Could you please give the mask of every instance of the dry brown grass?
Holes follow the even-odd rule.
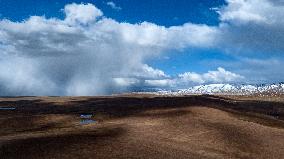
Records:
[[[189,96],[185,97],[125,96],[117,96],[113,97],[35,97],[1,98],[0,107],[13,106],[17,110],[0,110],[0,159],[23,158],[27,159],[50,158],[78,158],[82,159],[87,158],[280,158],[284,158],[284,103],[279,100],[259,100],[254,97],[247,99],[248,97]],[[80,117],[81,113],[93,114],[96,123],[80,125]]]

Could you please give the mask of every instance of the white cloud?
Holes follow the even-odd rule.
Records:
[[[142,70],[143,71],[139,73],[138,76],[143,77],[143,76],[149,78],[157,79],[161,78],[165,78],[169,77],[169,76],[165,74],[162,70],[152,68],[145,64],[144,66],[143,64]]]
[[[154,86],[174,86],[186,81],[195,83],[220,82],[231,82],[240,80],[243,76],[227,71],[223,68],[203,74],[189,72],[181,75],[177,78],[173,79],[160,70],[148,66],[145,61],[159,56],[164,52],[168,52],[172,50],[181,50],[194,47],[203,48],[217,48],[232,53],[241,53],[249,50],[255,52],[267,52],[271,54],[284,51],[284,19],[284,6],[280,1],[258,0],[227,0],[228,4],[218,9],[221,21],[219,26],[209,26],[202,24],[185,23],[184,25],[167,27],[145,22],[137,24],[121,23],[103,16],[103,12],[91,4],[69,4],[64,7],[65,19],[49,18],[33,16],[21,22],[15,22],[8,20],[0,20],[0,95],[92,95],[109,93],[123,86],[143,85]],[[6,70],[9,65],[10,73]]]
[[[201,84],[206,83],[225,83],[236,82],[240,82],[245,79],[244,78],[244,77],[238,74],[227,71],[223,68],[219,67],[216,71],[208,71],[208,72],[203,74],[199,74],[194,72],[187,72],[179,75],[180,81],[184,83],[197,83]]]
[[[182,79],[181,80],[185,82],[201,83],[205,83],[205,80],[203,76],[197,73],[193,72],[186,72],[177,76]]]
[[[65,6],[64,11],[66,15],[65,21],[70,24],[74,24],[78,23],[82,24],[86,24],[90,22],[94,21],[99,17],[103,15],[102,11],[91,4],[90,3],[86,4],[77,4],[73,3]]]
[[[113,78],[113,79],[115,83],[116,84],[121,87],[125,87],[134,86],[139,84],[140,80],[139,80],[135,78]]]
[[[120,32],[122,37],[126,42],[143,46],[153,47],[163,49],[183,49],[189,47],[208,47],[212,46],[215,42],[214,41],[214,37],[218,34],[218,30],[214,27],[210,27],[206,25],[202,25],[187,23],[181,26],[174,26],[167,28],[163,26],[159,26],[155,24],[147,22],[142,22],[144,23],[138,24],[120,23]]]
[[[227,0],[228,5],[227,5],[223,7],[219,10],[220,18],[223,22],[224,21],[235,23],[245,23],[249,22],[262,23],[270,24],[277,23],[282,23],[282,25],[284,21],[280,18],[284,15],[283,6],[283,2],[281,5],[280,1],[274,0]]]
[[[146,86],[163,88],[164,87],[168,88],[171,87],[176,87],[176,85],[175,80],[171,79],[162,79],[158,80],[145,80],[145,84]]]
[[[0,68],[0,83],[1,81],[0,88],[0,93],[3,95],[17,95],[34,94],[38,94],[36,93],[40,92],[43,94],[50,94],[55,88],[55,87],[54,83],[47,78],[44,73],[40,72],[38,72],[37,68],[38,64],[31,60],[27,59],[17,59],[19,58],[8,59],[6,58],[5,60],[1,59],[0,62],[1,63]],[[45,85],[49,87],[47,89],[43,89],[41,88]]]
[[[250,52],[278,53],[283,53],[284,47],[283,42],[284,44],[284,22],[283,18],[284,14],[284,4],[277,0],[227,0],[228,5],[224,6],[219,9],[220,18],[221,22],[218,29],[221,33],[215,39],[219,41],[217,47],[221,48],[220,49],[235,53]]]
[[[270,4],[268,2],[264,1],[261,2],[263,3],[259,3],[259,0],[227,0],[228,6],[222,7],[220,11],[219,9],[220,18],[222,21],[239,22],[251,22],[249,21],[258,22],[265,22],[268,20],[264,13],[262,14],[264,10],[262,9],[269,7]]]
[[[73,4],[65,5],[64,11],[66,15],[65,19],[49,18],[34,16],[21,22],[15,22],[5,19],[0,21],[0,67],[3,71],[0,75],[0,79],[1,95],[87,95],[106,94],[121,88],[121,85],[132,85],[136,82],[128,79],[138,79],[142,84],[144,80],[158,80],[169,77],[162,71],[151,67],[145,64],[144,61],[159,56],[162,52],[175,49],[178,50],[190,47],[209,47],[213,43],[212,34],[216,34],[216,29],[203,25],[197,25],[189,23],[182,26],[166,27],[147,22],[139,24],[121,23],[109,18],[103,17],[103,13],[92,4]],[[10,73],[4,70],[6,66],[10,66],[13,71],[18,73]],[[16,64],[22,62],[21,66]],[[32,67],[32,71],[28,70]]]
[[[121,10],[122,8],[116,5],[113,1],[108,1],[110,2],[105,3],[113,9],[117,10]]]
[[[209,71],[206,73],[201,74],[199,73],[191,72],[187,72],[180,74],[176,77],[167,77],[160,79],[148,79],[144,81],[144,86],[150,87],[167,88],[183,88],[198,84],[209,84],[216,83],[214,84],[225,83],[240,83],[244,81],[245,77],[242,76],[238,74],[228,71],[223,68],[219,67],[216,71]]]

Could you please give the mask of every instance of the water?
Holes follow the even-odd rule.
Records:
[[[80,118],[84,119],[88,119],[92,118],[92,115],[90,114],[82,114],[81,113]]]
[[[83,119],[80,121],[80,125],[86,125],[94,123],[96,123],[96,121],[91,119]]]
[[[0,107],[0,110],[15,110],[17,108],[11,107]]]
[[[96,121],[92,119],[93,115],[89,114],[81,114],[80,117],[81,118],[80,125],[85,125],[95,123]]]

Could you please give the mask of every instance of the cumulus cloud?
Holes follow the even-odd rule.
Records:
[[[94,5],[90,4],[78,4],[72,3],[74,4],[69,4],[65,6],[64,11],[66,16],[65,21],[70,24],[75,24],[77,23],[82,24],[86,24],[90,22],[94,21],[99,17],[103,15],[102,11],[95,7]]]
[[[216,29],[203,25],[197,25],[189,23],[180,26],[166,27],[147,22],[136,24],[124,23],[120,23],[112,19],[104,17],[102,11],[91,4],[73,4],[66,5],[64,9],[65,17],[63,20],[55,18],[48,19],[44,17],[37,16],[33,16],[21,22],[14,22],[6,19],[0,20],[0,50],[1,56],[0,70],[1,68],[0,79],[1,95],[86,95],[109,94],[116,90],[120,90],[122,86],[131,85],[138,83],[145,83],[145,80],[152,80],[165,78],[169,77],[163,71],[153,68],[144,63],[147,59],[158,57],[162,52],[169,50],[181,50],[188,47],[210,47],[213,40],[211,35],[216,33]],[[9,70],[5,69],[9,65]]]
[[[153,68],[144,62],[154,58],[165,52],[176,50],[181,51],[188,48],[213,48],[232,53],[240,53],[249,51],[256,52],[267,52],[271,54],[284,51],[284,22],[283,18],[284,12],[284,5],[281,1],[263,0],[227,0],[227,4],[216,9],[220,16],[220,24],[216,26],[210,26],[203,24],[186,23],[182,25],[167,27],[148,22],[133,24],[124,22],[120,22],[104,16],[102,11],[92,4],[69,4],[64,7],[65,18],[63,19],[34,16],[17,23],[7,19],[0,20],[0,95],[90,95],[107,94],[130,87],[150,86],[165,87],[174,87],[182,84],[186,85],[190,83],[225,82],[232,82],[244,79],[241,75],[227,71],[222,68],[202,74],[191,72],[184,73],[175,78],[165,74],[162,70]],[[118,6],[114,4],[109,6]]]
[[[117,10],[121,10],[122,8],[118,6],[112,1],[108,1],[106,4],[112,8],[112,9]]]
[[[281,1],[277,0],[227,0],[227,5],[219,8],[218,12],[220,16],[221,24],[220,22],[219,29],[221,34],[217,38],[219,42],[218,47],[222,49],[226,49],[230,51],[230,52],[239,53],[251,51],[251,52],[274,53],[282,53],[284,49],[283,42],[284,44],[284,21],[282,17],[284,16],[284,5]]]
[[[270,5],[269,2],[263,1],[263,3],[262,3],[257,3],[260,1],[256,0],[248,0],[250,1],[242,0],[227,0],[228,5],[222,8],[221,9],[219,12],[220,16],[220,19],[223,21],[227,21],[235,23],[257,22],[262,23],[262,22],[266,22],[268,20],[264,13],[266,13],[261,9],[266,8]],[[259,5],[259,4],[260,4],[260,8]]]
[[[165,74],[162,70],[156,69],[155,69],[151,67],[146,64],[144,64],[142,68],[142,71],[136,74],[136,76],[141,77],[148,78],[157,79],[164,78],[168,78],[169,76]]]
[[[136,78],[113,78],[114,81],[116,85],[120,86],[121,87],[128,87],[138,85],[140,82],[140,80]]]
[[[151,87],[162,88],[174,88],[178,86],[175,84],[177,84],[175,79],[157,79],[155,80],[145,80],[145,86]]]
[[[198,84],[209,84],[216,83],[214,84],[225,83],[240,83],[244,81],[245,77],[241,75],[228,71],[221,67],[220,67],[216,69],[218,70],[212,71],[208,71],[207,73],[199,74],[201,73],[191,72],[187,72],[180,74],[176,77],[171,77],[160,79],[149,79],[144,81],[144,85],[149,87],[166,88],[173,88],[173,89],[177,88],[181,88],[188,87]]]
[[[223,22],[224,21],[235,23],[246,23],[250,22],[271,24],[276,23],[282,23],[283,25],[283,20],[279,19],[278,18],[282,17],[284,13],[283,8],[283,3],[279,3],[281,2],[277,0],[227,0],[228,5],[227,5],[223,7],[219,10],[220,18]]]
[[[238,82],[242,81],[244,78],[244,77],[238,74],[227,71],[224,68],[220,67],[215,71],[208,71],[208,72],[203,74],[199,74],[194,72],[187,72],[179,75],[180,81],[182,82],[189,83],[187,82],[193,83],[197,83],[201,84],[206,83],[223,83]]]
[[[246,77],[247,82],[259,83],[272,82],[278,82],[284,80],[282,72],[280,69],[283,64],[284,36],[284,21],[282,17],[284,16],[284,4],[282,0],[227,0],[227,4],[217,9],[220,16],[220,20],[221,22],[218,29],[220,34],[216,37],[217,43],[216,47],[230,54],[237,54],[239,60],[230,64],[226,64],[231,68],[238,71],[238,72]],[[267,58],[263,58],[264,55]]]

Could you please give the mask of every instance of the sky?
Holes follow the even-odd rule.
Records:
[[[237,83],[254,84],[284,82],[283,64],[284,36],[284,0],[181,0],[177,1],[169,0],[54,0],[47,1],[37,0],[0,0],[0,95],[8,96],[12,95],[99,95],[143,90],[151,88],[164,89],[172,89],[185,88],[196,85],[215,83]]]

